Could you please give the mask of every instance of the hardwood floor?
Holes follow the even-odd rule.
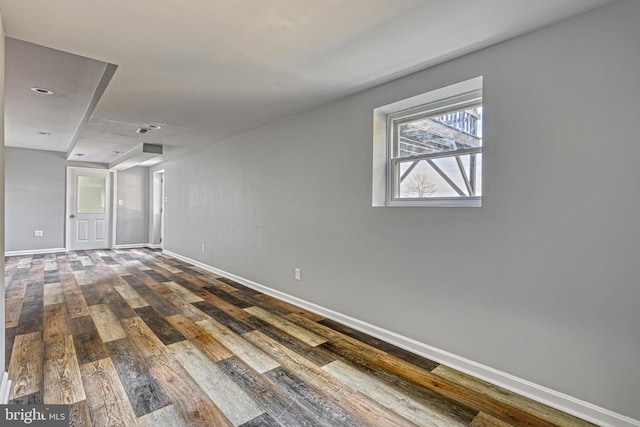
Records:
[[[10,403],[70,404],[72,425],[80,426],[366,426],[588,426],[588,423],[432,362],[325,318],[149,249],[90,251],[6,258],[6,346],[9,375],[14,384]]]

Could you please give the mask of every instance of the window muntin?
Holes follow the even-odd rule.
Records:
[[[437,205],[452,201],[457,205],[479,206],[482,192],[482,95],[481,89],[387,115],[389,154],[387,170],[387,205],[405,204],[422,205]]]

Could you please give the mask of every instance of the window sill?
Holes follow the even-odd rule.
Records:
[[[397,199],[388,201],[384,206],[389,207],[482,207],[482,202],[481,197],[469,197],[464,199],[458,198],[434,198],[426,200],[424,199]]]

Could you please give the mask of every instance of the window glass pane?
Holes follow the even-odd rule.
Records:
[[[106,181],[105,177],[79,176],[77,186],[77,213],[106,213],[106,195],[105,191],[106,185]]]
[[[420,198],[481,196],[482,180],[482,167],[481,154],[471,154],[473,155],[455,156],[416,161],[407,161],[399,163],[399,176],[401,181],[397,198]],[[471,166],[475,162],[475,168]],[[474,156],[476,161],[472,160]]]
[[[431,117],[425,117],[397,124],[396,132],[396,157],[405,157],[424,154],[446,152],[461,149],[482,147],[482,106],[471,108]]]

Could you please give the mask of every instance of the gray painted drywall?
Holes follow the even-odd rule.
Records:
[[[6,236],[6,251],[38,250],[56,248],[64,248],[66,160],[63,153],[57,152],[14,148],[8,147],[6,151],[5,167],[6,177],[6,205],[5,214]],[[34,230],[43,230],[43,237],[34,237]]]
[[[5,219],[5,248],[6,252],[43,250],[64,248],[65,240],[66,166],[100,167],[99,164],[80,162],[69,162],[65,160],[65,153],[58,152],[5,147],[5,190],[6,194]],[[43,237],[34,237],[34,230],[43,230]]]
[[[640,273],[636,266],[640,247],[640,194],[634,186],[640,181],[640,144],[638,140],[640,45],[640,1],[618,1],[595,11],[256,130],[163,164],[167,199],[165,248],[183,255],[516,376],[640,420],[640,340],[637,329],[640,322]],[[485,124],[484,195],[482,208],[371,208],[372,109],[395,101],[480,75],[484,76]],[[302,268],[302,281],[294,281],[294,267]]]
[[[116,241],[116,245],[141,244],[145,244],[149,242],[148,237],[149,231],[149,175],[148,168],[144,167],[134,167],[123,171],[119,171],[117,179],[117,196],[118,204],[121,200],[123,204],[117,206]]]
[[[4,222],[4,208],[5,204],[4,189],[5,172],[4,149],[4,118],[0,122],[0,211],[3,215],[0,219],[0,254],[4,254],[5,239]],[[0,369],[5,369],[5,363],[5,290],[4,273],[0,279],[0,293],[3,297],[0,300],[0,317],[1,321],[0,334]],[[5,59],[5,42],[3,25],[1,12],[0,14],[0,117],[4,117],[4,81]],[[0,257],[0,271],[4,271],[4,257]]]

